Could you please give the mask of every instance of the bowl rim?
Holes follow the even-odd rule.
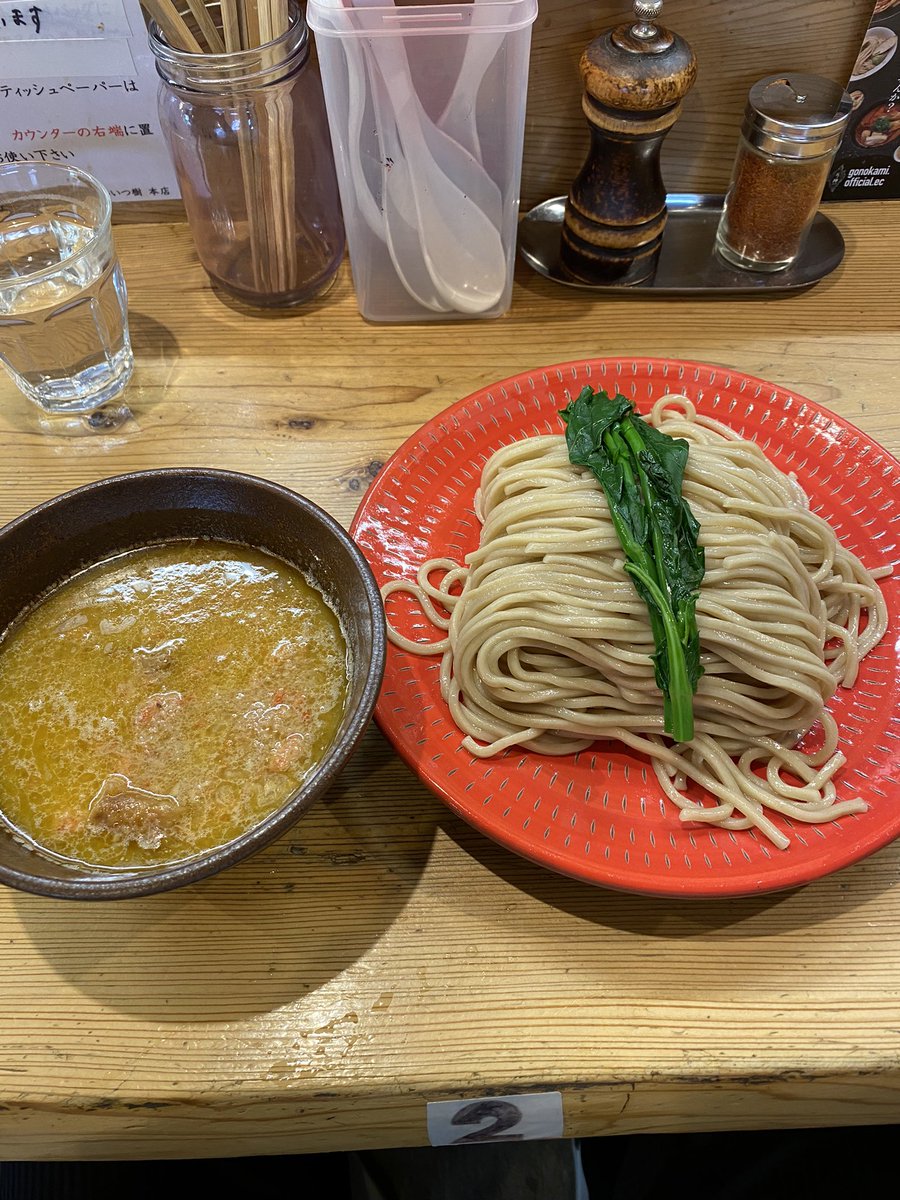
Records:
[[[170,481],[191,479],[253,487],[287,501],[324,527],[350,556],[363,587],[371,620],[372,644],[367,656],[365,681],[358,704],[340,735],[331,743],[310,777],[290,794],[278,809],[236,838],[194,858],[158,868],[147,868],[117,877],[98,873],[70,879],[43,878],[0,863],[0,883],[24,892],[60,899],[86,900],[128,899],[172,890],[210,876],[246,858],[275,840],[303,814],[332,782],[356,748],[370,722],[381,685],[386,659],[386,624],[380,590],[366,558],[345,528],[319,505],[285,485],[251,474],[227,469],[183,466],[155,468],[120,473],[70,489],[42,502],[0,526],[0,541],[35,519],[68,505],[73,498],[128,485],[136,480]],[[0,826],[0,836],[13,836]],[[250,545],[246,541],[236,540],[235,545]]]

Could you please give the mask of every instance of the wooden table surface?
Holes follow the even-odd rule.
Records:
[[[403,765],[374,726],[329,797],[277,843],[222,875],[173,893],[125,902],[63,902],[2,890],[0,905],[0,1157],[11,1159],[236,1155],[423,1144],[427,1100],[560,1089],[567,1135],[890,1122],[900,1119],[900,869],[900,842],[831,877],[788,893],[737,900],[660,900],[605,891],[556,876],[497,847],[450,814]],[[138,364],[129,397],[135,419],[105,433],[41,427],[36,413],[5,378],[0,381],[0,518],[5,520],[72,486],[132,469],[168,465],[216,465],[266,476],[303,492],[346,524],[380,465],[427,417],[482,385],[527,369],[590,356],[651,354],[707,361],[754,373],[822,402],[900,453],[900,204],[869,202],[829,209],[848,239],[846,263],[819,287],[788,300],[604,300],[556,287],[521,267],[511,312],[500,321],[396,327],[368,325],[357,315],[348,267],[324,301],[292,316],[270,320],[239,312],[210,290],[184,224],[130,225],[117,229]]]

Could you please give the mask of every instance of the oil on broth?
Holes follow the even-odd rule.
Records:
[[[186,541],[133,551],[96,565],[64,584],[12,627],[0,646],[0,814],[39,849],[99,867],[125,869],[177,862],[232,840],[276,810],[318,762],[333,739],[343,714],[347,688],[346,644],[336,614],[298,570],[265,553],[211,541]]]

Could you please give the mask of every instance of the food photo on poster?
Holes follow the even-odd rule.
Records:
[[[882,0],[876,5],[853,66],[847,85],[853,108],[846,132],[838,149],[823,196],[827,200],[884,199],[900,197],[900,55],[897,50],[900,33],[900,4],[895,0]]]

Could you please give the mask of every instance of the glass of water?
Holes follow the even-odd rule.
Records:
[[[100,182],[74,167],[44,163],[18,163],[0,167],[0,358],[22,392],[48,414],[89,413],[119,396],[133,372],[133,356],[128,333],[126,289],[112,240],[110,194]]]

